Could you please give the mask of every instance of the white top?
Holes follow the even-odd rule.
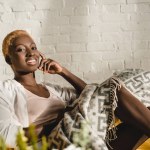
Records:
[[[25,90],[25,89],[20,83],[13,79],[8,79],[10,80],[1,81],[0,84],[0,136],[2,136],[6,142],[7,145],[11,147],[15,147],[16,145],[15,140],[16,142],[16,135],[17,133],[19,128],[29,127],[29,118],[27,108],[27,96]],[[64,101],[66,104],[67,105],[73,101],[77,96],[76,92],[74,89],[66,88],[62,88],[59,86],[53,85],[49,83],[46,83],[45,85],[47,89]]]

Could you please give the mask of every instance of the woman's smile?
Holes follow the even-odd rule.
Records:
[[[29,58],[31,59],[27,59],[27,61],[26,61],[28,65],[36,65],[37,64],[37,60],[34,58]]]

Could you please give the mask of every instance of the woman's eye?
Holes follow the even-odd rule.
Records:
[[[25,52],[27,50],[24,48],[19,48],[15,50],[18,52]]]
[[[33,47],[30,49],[34,50],[37,50],[37,47]]]

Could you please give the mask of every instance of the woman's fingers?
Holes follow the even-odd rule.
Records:
[[[53,61],[52,62],[48,64],[47,69],[49,73],[53,74],[57,73],[56,63]]]
[[[43,53],[39,52],[40,55],[42,59],[46,59],[45,55]]]
[[[62,70],[62,68],[58,63],[51,59],[46,59],[45,55],[40,52],[39,52],[41,59],[39,66],[39,69],[45,72],[47,72],[51,74],[55,74],[61,72]]]
[[[55,65],[54,61],[50,59],[45,59],[41,61],[40,64],[39,69],[43,70],[44,72],[55,73],[55,70],[53,66]]]
[[[50,67],[49,66],[51,65],[52,61],[51,59],[47,59],[46,63],[45,61],[44,64],[44,72],[48,72]]]
[[[48,59],[43,59],[40,61],[39,68],[40,70],[44,70],[44,64],[47,60]]]
[[[45,55],[40,52],[39,53],[41,58],[40,62],[39,67],[40,70],[44,70],[44,64],[47,60],[45,56]]]

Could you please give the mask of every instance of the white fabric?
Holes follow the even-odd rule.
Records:
[[[19,128],[29,127],[29,121],[27,109],[27,98],[24,87],[19,83],[16,81],[12,79],[8,79],[10,80],[1,81],[0,84],[0,136],[2,136],[6,142],[7,145],[11,147],[15,147],[16,146],[15,142],[16,140],[15,138]],[[62,88],[58,86],[47,83],[46,86],[51,92],[59,97],[67,103],[71,102],[71,101],[77,97],[77,95],[74,89],[66,88]]]

